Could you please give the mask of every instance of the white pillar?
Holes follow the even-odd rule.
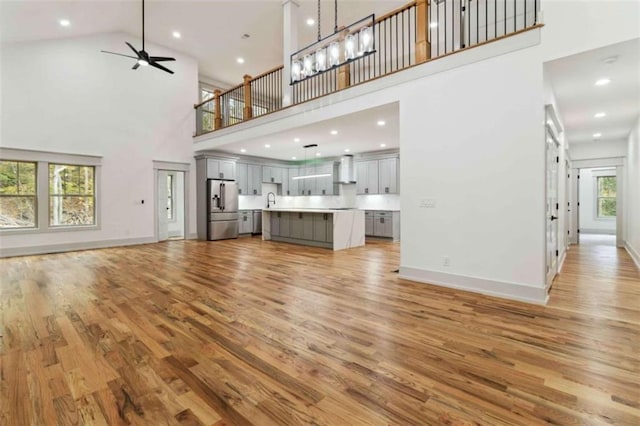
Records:
[[[299,3],[295,0],[282,0],[283,10],[283,62],[284,66],[282,78],[283,96],[283,106],[287,106],[292,104],[292,90],[290,84],[290,77],[291,73],[290,64],[290,55],[298,50],[298,43],[297,32]]]

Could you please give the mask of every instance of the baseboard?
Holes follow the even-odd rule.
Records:
[[[559,274],[562,269],[566,258],[566,253],[568,249],[569,248],[565,248],[563,251],[559,260],[558,267],[558,272]]]
[[[624,248],[626,249],[630,256],[633,260],[637,268],[640,269],[640,256],[639,252],[632,247],[628,242],[625,242]]]
[[[401,266],[399,273],[400,278],[467,291],[513,300],[542,305],[547,304],[548,296],[545,286],[537,287],[529,285],[498,281],[466,276]]]
[[[188,239],[196,239],[198,238],[198,234],[195,232],[193,233],[188,234],[187,240]]]
[[[581,228],[579,232],[581,233],[579,234],[586,234],[605,235],[616,235],[616,230],[591,229],[587,229]]]
[[[84,242],[59,244],[24,247],[10,248],[0,248],[0,258],[22,256],[57,253],[114,247],[154,243],[158,241],[152,237],[142,238],[118,239],[111,240]]]

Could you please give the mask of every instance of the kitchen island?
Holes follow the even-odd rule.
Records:
[[[263,240],[272,240],[311,246],[329,248],[336,251],[365,245],[365,225],[364,210],[352,209],[323,209],[269,208],[263,209],[262,232]]]

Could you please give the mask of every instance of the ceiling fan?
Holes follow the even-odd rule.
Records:
[[[142,0],[142,49],[139,51],[134,48],[129,42],[125,42],[128,47],[136,53],[136,56],[132,56],[119,53],[101,50],[101,52],[136,59],[137,61],[131,69],[135,70],[142,66],[151,66],[174,75],[173,71],[159,64],[158,62],[167,61],[175,61],[175,58],[170,57],[150,56],[145,50],[144,16],[145,16],[144,9],[144,0]]]

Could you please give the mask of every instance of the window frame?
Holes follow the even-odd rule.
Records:
[[[4,232],[8,231],[12,232],[21,231],[29,231],[38,229],[39,223],[38,204],[39,184],[38,180],[39,166],[38,162],[34,161],[10,159],[0,158],[0,161],[33,164],[35,169],[34,183],[35,187],[35,193],[32,195],[22,195],[18,193],[14,194],[0,194],[0,198],[34,198],[34,225],[30,226],[5,228],[0,228],[0,231]],[[20,169],[18,166],[16,180],[20,182]],[[19,184],[17,183],[17,189],[19,192]]]
[[[38,234],[64,232],[76,232],[101,230],[102,204],[101,178],[102,172],[102,156],[61,153],[33,150],[0,147],[0,159],[10,161],[36,162],[36,186],[37,190],[36,201],[36,228],[10,228],[0,229],[0,236],[28,234]],[[94,225],[69,225],[49,226],[49,164],[62,164],[78,166],[94,166]]]
[[[171,212],[171,216],[167,217],[168,222],[176,222],[177,218],[175,212],[175,197],[176,181],[175,177],[176,177],[174,173],[167,173],[167,177],[171,182],[171,184],[167,186],[168,190],[167,194],[169,211]]]
[[[594,218],[597,220],[609,221],[617,219],[617,190],[618,192],[617,183],[618,185],[616,173],[607,172],[609,173],[597,173],[594,177],[594,189],[595,193],[594,197],[595,203],[595,211]],[[600,196],[599,178],[614,178],[616,181],[616,197],[606,197]],[[616,208],[616,215],[610,216],[604,216],[600,215],[600,199],[611,199],[615,202]]]

